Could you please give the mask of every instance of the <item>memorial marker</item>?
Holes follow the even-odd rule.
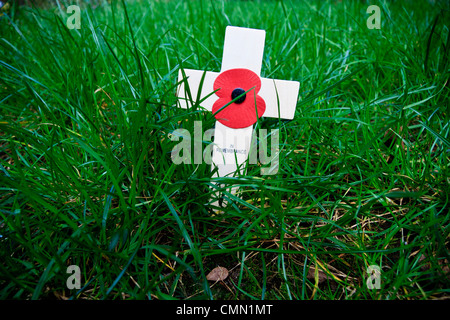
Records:
[[[191,108],[194,103],[189,97],[188,90],[193,100],[197,97],[205,100],[200,104],[205,109],[212,112],[216,119],[212,160],[213,164],[212,169],[217,166],[218,170],[214,177],[233,176],[247,159],[251,144],[253,125],[260,116],[285,119],[293,119],[295,112],[300,83],[296,81],[277,80],[260,77],[265,39],[265,30],[228,26],[226,30],[221,69],[219,73],[215,72],[187,69],[179,71],[178,80],[180,84],[177,91],[179,107],[184,108]],[[232,188],[234,194],[237,188]]]

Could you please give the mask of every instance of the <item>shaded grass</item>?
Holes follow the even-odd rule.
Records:
[[[370,2],[217,1],[114,2],[96,7],[83,6],[81,30],[68,30],[63,5],[49,10],[17,8],[0,19],[1,34],[0,205],[1,298],[155,299],[425,299],[448,297],[449,92],[448,85],[448,8],[445,3],[412,2],[398,3],[382,2],[382,29],[367,30],[365,12]],[[250,166],[246,176],[217,180],[242,186],[242,199],[229,194],[226,214],[213,215],[211,170],[208,164],[175,165],[169,155],[175,144],[168,135],[178,128],[192,129],[195,121],[202,120],[204,129],[214,126],[213,116],[198,109],[188,112],[176,109],[176,79],[179,68],[220,71],[225,28],[228,24],[267,30],[262,76],[301,81],[301,90],[294,120],[262,119],[260,128],[280,128],[280,169],[275,176],[260,176],[261,165]],[[81,290],[68,290],[66,266],[77,264],[83,273]],[[367,266],[381,266],[381,290],[367,289]],[[205,274],[220,265],[230,270],[230,277],[222,283],[207,283]]]

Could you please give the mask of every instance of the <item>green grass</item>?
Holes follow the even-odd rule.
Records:
[[[81,30],[67,29],[64,2],[49,8],[11,7],[0,19],[0,298],[5,299],[413,299],[449,298],[449,159],[450,155],[449,78],[449,7],[445,1],[200,1],[125,1],[100,2],[98,6],[82,6]],[[280,166],[277,175],[261,176],[259,165],[250,165],[246,176],[226,180],[242,187],[242,199],[231,195],[223,214],[215,215],[211,197],[212,175],[209,164],[174,165],[169,154],[175,144],[168,137],[177,128],[193,129],[194,121],[203,121],[204,131],[215,124],[211,112],[177,110],[175,90],[180,67],[220,72],[225,29],[227,25],[265,29],[267,33],[262,72],[263,77],[300,81],[301,87],[294,120],[262,119],[259,128],[280,129]],[[373,3],[381,7],[381,29],[368,30],[366,8]],[[68,265],[81,267],[81,290],[69,290],[66,285]],[[368,265],[381,267],[381,288],[370,290],[366,285]],[[222,283],[207,282],[206,275],[218,265],[227,268],[231,275]]]

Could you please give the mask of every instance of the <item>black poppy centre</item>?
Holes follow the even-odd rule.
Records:
[[[241,95],[242,95],[241,97],[234,101],[234,103],[239,104],[243,103],[245,101],[246,97],[245,90],[241,88],[235,88],[232,92],[231,96],[232,100],[233,100]]]

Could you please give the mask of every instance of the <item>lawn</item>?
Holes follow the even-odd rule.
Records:
[[[60,1],[57,6],[3,7],[0,24],[0,299],[273,299],[442,299],[450,297],[449,245],[450,73],[450,7],[447,1],[169,1],[98,1],[81,2],[80,29],[69,29],[67,7],[77,1]],[[200,101],[194,109],[184,110],[176,107],[177,74],[181,68],[220,72],[225,29],[229,25],[267,30],[261,77],[300,81],[300,91],[294,120],[262,118],[256,127],[279,130],[279,169],[275,175],[261,175],[262,164],[249,164],[247,173],[234,178],[213,178],[210,164],[175,164],[171,157],[173,132],[181,128],[192,130],[195,121],[201,121],[204,130],[214,127],[213,113],[202,111]],[[221,213],[211,197],[218,189],[217,181],[240,186],[241,195],[227,194]],[[368,29],[369,5],[380,7],[380,28]],[[207,275],[218,266],[228,269],[228,278],[215,282],[207,279]],[[80,270],[80,287],[74,286],[70,265]]]

